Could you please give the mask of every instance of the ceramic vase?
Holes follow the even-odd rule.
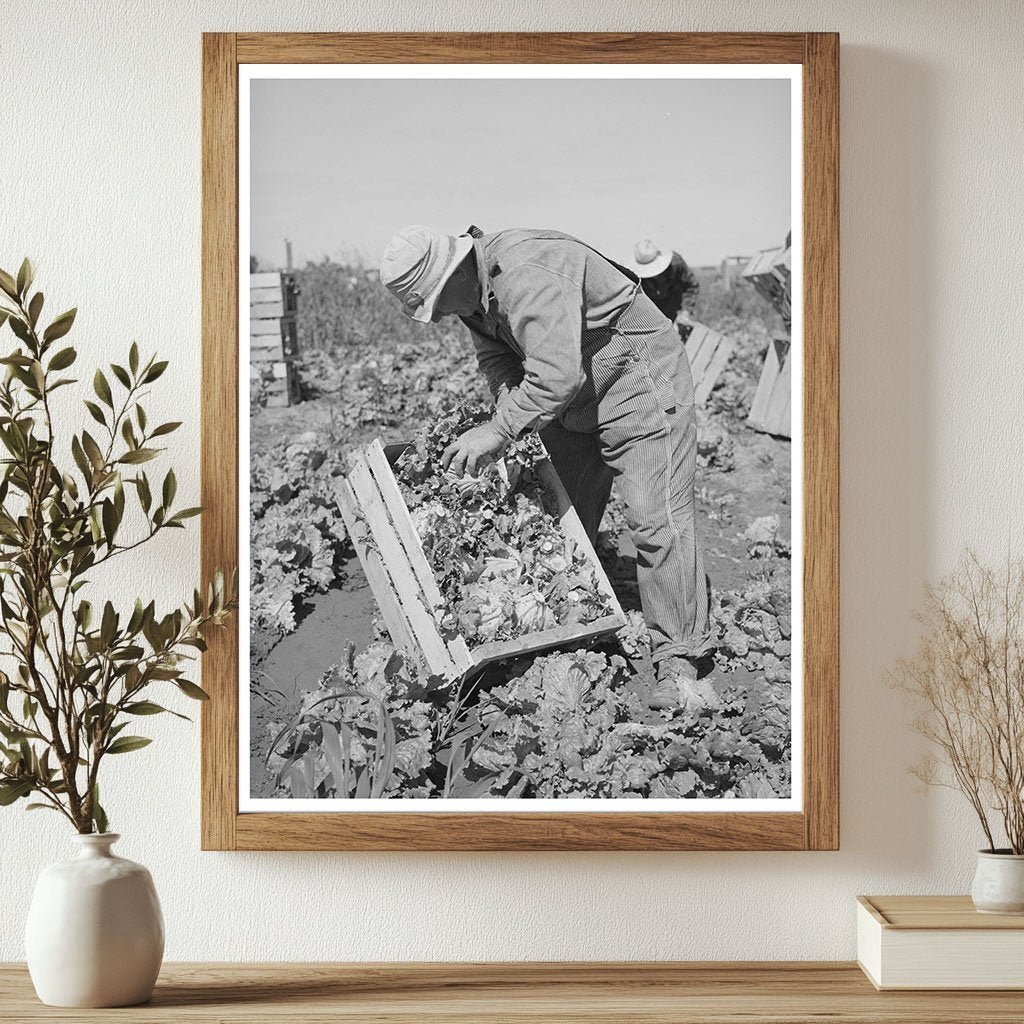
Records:
[[[142,1003],[151,996],[162,962],[164,939],[162,913],[150,873],[145,867],[114,855],[111,848],[120,837],[113,833],[73,836],[80,848],[78,856],[45,868],[38,878],[26,924],[26,954],[29,971],[39,999],[48,1005],[68,1007],[116,1007]]]
[[[979,851],[977,868],[971,891],[972,898],[976,909],[982,913],[1024,915],[1024,855],[1015,855],[1008,851]]]

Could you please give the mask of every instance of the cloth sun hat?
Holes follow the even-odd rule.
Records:
[[[634,248],[634,262],[636,271],[641,278],[650,278],[658,275],[668,268],[672,259],[672,250],[666,251],[650,239],[644,239],[636,244]]]
[[[402,228],[392,237],[382,257],[380,267],[380,280],[401,303],[406,315],[420,322],[430,322],[440,293],[448,279],[473,246],[473,239],[470,235],[451,236],[425,226],[413,225]]]

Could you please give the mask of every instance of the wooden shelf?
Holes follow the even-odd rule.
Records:
[[[0,965],[0,1019],[7,1024],[42,1021],[102,1022],[245,1022],[249,1024],[314,1024],[370,1022],[377,1024],[539,1024],[597,1022],[604,1024],[823,1024],[974,1024],[979,1021],[1018,1024],[1024,1019],[1024,992],[877,992],[853,963],[700,964],[696,963],[478,964],[166,964],[152,1001],[144,1006],[115,1010],[57,1009],[38,1003],[24,965]]]

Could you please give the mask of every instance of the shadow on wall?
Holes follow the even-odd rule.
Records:
[[[851,46],[842,50],[841,169],[841,440],[842,850],[868,869],[925,873],[937,847],[920,786],[905,770],[921,748],[907,726],[909,715],[901,697],[888,686],[887,672],[913,645],[914,626],[908,611],[920,604],[922,583],[929,575],[933,527],[927,506],[934,453],[930,449],[933,379],[929,348],[937,297],[934,293],[936,255],[929,232],[935,205],[930,150],[934,143],[934,83],[926,66],[897,58],[887,51]]]

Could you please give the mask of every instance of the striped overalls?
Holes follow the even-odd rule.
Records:
[[[655,663],[672,656],[698,657],[710,649],[708,595],[704,563],[696,537],[694,485],[697,447],[693,384],[686,355],[677,332],[626,271],[576,240],[553,232],[507,232],[477,240],[477,258],[488,275],[484,316],[463,318],[472,333],[481,367],[487,375],[498,403],[495,422],[510,422],[509,433],[537,429],[591,539],[595,539],[614,481],[624,503],[636,551],[639,594]],[[546,324],[545,338],[534,343],[526,330],[515,336],[515,324],[530,324],[528,308],[533,280],[525,271],[537,275],[536,295],[548,302],[546,264],[552,264],[548,277],[560,277],[557,309]],[[571,378],[570,368],[577,376],[568,402],[553,394],[548,410],[540,404],[549,396],[524,393],[537,380]],[[584,310],[571,333],[553,345],[549,339],[560,309],[574,309]],[[534,237],[507,247],[517,256],[529,252],[529,262],[515,263],[503,247],[486,243],[510,235]],[[502,273],[517,282],[502,296]],[[567,260],[557,246],[576,246]],[[530,364],[533,350],[543,344],[546,348]],[[531,401],[541,408],[533,416]],[[613,288],[619,298],[607,300]]]

